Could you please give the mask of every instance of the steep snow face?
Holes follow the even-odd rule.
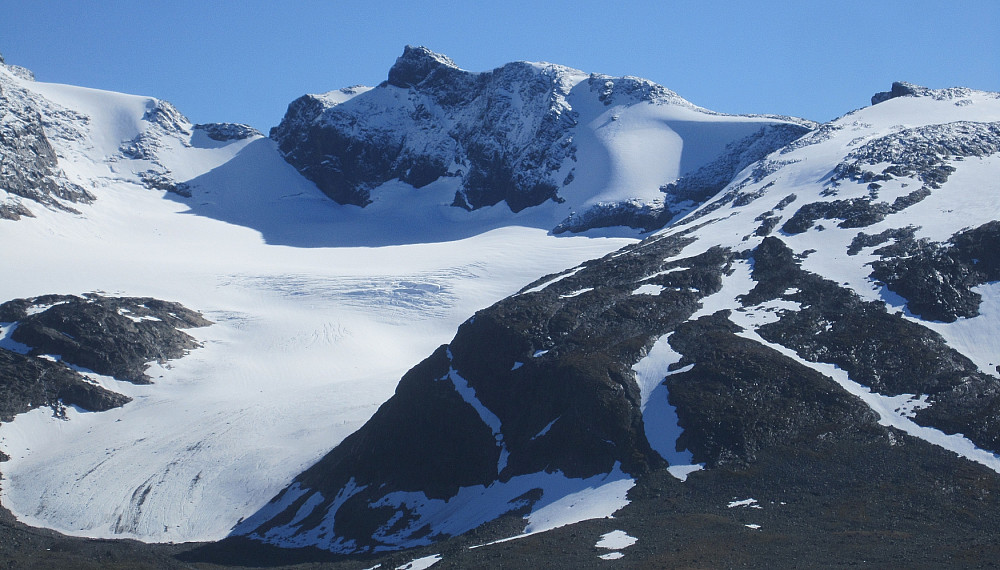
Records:
[[[465,321],[451,341],[409,371],[381,410],[237,530],[238,534],[279,546],[311,545],[337,552],[364,552],[418,545],[462,530],[446,521],[481,522],[502,512],[531,513],[537,497],[554,497],[545,479],[557,474],[579,482],[623,473],[630,477],[666,467],[680,479],[700,476],[699,470],[749,465],[776,449],[794,452],[832,442],[843,447],[908,445],[918,438],[1000,473],[1000,432],[994,419],[1000,400],[1000,376],[994,340],[1000,332],[996,315],[1000,269],[1000,190],[995,175],[1000,169],[1000,95],[969,90],[913,90],[838,119],[742,168],[707,204],[643,242],[535,282]],[[522,480],[538,487],[517,501],[509,491],[523,492]],[[710,168],[697,177],[712,179]]]
[[[515,62],[482,74],[460,70],[450,59],[423,48],[408,47],[389,72],[389,80],[378,87],[304,96],[290,105],[284,121],[271,133],[287,160],[337,202],[365,206],[378,199],[386,182],[398,180],[417,190],[441,179],[452,179],[451,192],[440,197],[431,192],[422,193],[424,200],[436,206],[477,210],[493,206],[514,214],[533,207],[543,210],[532,217],[532,225],[551,230],[564,221],[586,218],[586,224],[570,224],[565,229],[580,231],[594,227],[625,226],[648,229],[654,220],[638,219],[631,210],[644,206],[662,213],[664,198],[661,187],[737,150],[730,146],[749,139],[770,141],[764,154],[810,130],[806,121],[777,117],[720,115],[695,106],[669,90],[643,79],[589,74],[554,64]],[[782,125],[781,136],[760,137],[774,125]],[[671,216],[659,215],[660,226]]]
[[[0,285],[0,300],[54,293],[152,297],[181,303],[202,312],[214,325],[191,332],[203,346],[167,366],[150,367],[151,385],[134,385],[82,370],[92,382],[132,398],[126,406],[97,414],[69,408],[62,420],[38,409],[0,426],[0,448],[12,458],[0,465],[3,481],[0,500],[23,521],[80,536],[137,538],[148,541],[212,540],[225,536],[240,519],[254,513],[294,477],[367,420],[389,396],[404,371],[450,337],[456,327],[477,309],[510,294],[539,276],[604,254],[634,240],[618,238],[555,238],[540,230],[494,222],[487,211],[456,230],[445,216],[422,218],[420,209],[401,211],[377,204],[363,210],[334,203],[284,161],[273,142],[237,125],[193,125],[167,103],[156,99],[32,81],[0,69],[4,86],[13,85],[38,112],[62,178],[86,191],[93,200],[70,204],[79,214],[29,202],[33,218],[0,221],[1,261],[8,270]],[[385,188],[401,197],[393,206],[406,210],[407,189]],[[434,191],[455,194],[444,184]]]

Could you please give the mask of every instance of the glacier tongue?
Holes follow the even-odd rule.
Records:
[[[475,310],[518,290],[537,277],[606,253],[634,240],[627,238],[554,238],[545,232],[478,217],[456,232],[446,217],[422,219],[420,209],[389,214],[388,209],[365,212],[332,203],[282,159],[271,141],[229,127],[215,134],[191,124],[156,99],[6,77],[38,103],[46,119],[45,130],[67,179],[93,193],[94,202],[73,204],[79,215],[33,206],[34,217],[0,224],[4,267],[18,268],[0,283],[0,300],[54,293],[104,292],[115,296],[146,296],[178,302],[203,312],[215,325],[193,333],[204,346],[165,367],[151,367],[152,385],[136,386],[93,375],[90,379],[133,399],[122,408],[96,414],[67,409],[66,421],[37,410],[0,426],[0,446],[12,459],[0,465],[5,481],[0,498],[22,521],[79,536],[136,538],[146,541],[214,540],[226,536],[237,520],[255,511],[297,474],[370,417],[408,367],[446,339]],[[145,185],[140,174],[149,170],[167,175],[172,183],[188,183],[190,198]],[[126,141],[140,142],[130,157],[120,152]]]

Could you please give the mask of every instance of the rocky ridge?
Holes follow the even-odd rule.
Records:
[[[68,180],[58,164],[57,155],[45,133],[46,120],[42,113],[41,104],[19,85],[15,79],[32,80],[32,76],[22,68],[0,63],[0,189],[3,193],[0,197],[0,219],[16,220],[23,216],[33,217],[29,204],[59,209],[76,214],[73,204],[91,202],[95,197],[82,187]],[[64,116],[71,113],[67,110],[53,107],[49,112]]]

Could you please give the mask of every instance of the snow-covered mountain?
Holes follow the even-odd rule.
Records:
[[[40,407],[0,426],[0,446],[11,459],[3,464],[2,503],[25,521],[75,535],[180,541],[222,538],[239,519],[253,513],[293,477],[370,418],[408,367],[446,340],[469,314],[512,293],[542,275],[611,251],[635,239],[633,227],[607,228],[578,237],[557,237],[548,231],[585,202],[630,200],[646,209],[681,173],[712,162],[735,167],[773,134],[799,135],[809,123],[790,119],[721,116],[699,109],[660,87],[638,79],[617,80],[619,96],[562,92],[590,76],[548,64],[512,64],[507,71],[481,74],[528,91],[561,78],[523,112],[465,93],[464,111],[455,106],[447,128],[473,132],[485,108],[504,121],[540,125],[551,109],[547,99],[572,101],[578,108],[562,107],[569,118],[616,123],[610,128],[594,125],[559,133],[577,153],[558,168],[598,168],[607,175],[598,182],[579,180],[559,191],[575,200],[513,210],[506,206],[469,211],[452,205],[461,176],[448,176],[417,189],[406,180],[379,179],[371,203],[363,209],[334,203],[287,162],[279,144],[240,124],[194,125],[167,101],[34,81],[28,71],[7,64],[0,68],[4,138],[3,201],[7,219],[1,226],[5,264],[18,272],[0,284],[0,300],[25,299],[30,311],[46,311],[54,304],[34,300],[49,294],[161,299],[199,312],[214,325],[188,331],[201,346],[183,358],[151,364],[152,385],[139,384],[23,341],[28,327],[12,317],[3,325],[4,345],[34,359],[61,358],[92,384],[131,401],[99,415],[76,407],[47,407],[57,390],[31,404]],[[410,91],[396,86],[408,62],[444,59],[421,49],[408,49],[390,72],[390,82],[338,107],[345,111],[368,100],[372,124],[384,129]],[[500,123],[476,137],[478,144],[502,144],[510,135]],[[709,133],[683,143],[681,124]],[[624,162],[657,157],[635,173]],[[437,91],[421,95],[428,104],[443,104]],[[421,129],[400,122],[411,141]],[[293,123],[287,119],[278,131],[294,133]],[[473,78],[481,75],[455,70],[456,77]],[[433,127],[428,141],[445,133]],[[641,158],[627,149],[645,148]]]
[[[709,112],[646,80],[589,74],[550,64],[515,63],[484,73],[470,73],[425,48],[407,48],[378,88],[354,88],[297,99],[269,139],[243,124],[194,125],[167,101],[34,81],[26,70],[0,62],[0,254],[8,270],[0,295],[0,391],[22,390],[0,406],[0,502],[21,521],[72,535],[163,542],[228,539],[184,556],[232,563],[381,554],[386,568],[419,556],[421,568],[442,558],[458,566],[541,561],[572,567],[621,558],[638,566],[696,565],[768,550],[790,565],[828,561],[856,549],[878,564],[900,563],[906,540],[936,541],[933,560],[981,559],[997,538],[1000,393],[997,243],[1000,239],[1000,95],[966,89],[933,90],[898,82],[863,108],[823,125],[781,116],[731,116]]]
[[[891,92],[874,96],[874,106],[851,112],[748,166],[703,207],[643,242],[540,280],[465,321],[453,339],[403,376],[395,394],[372,419],[236,529],[236,534],[283,547],[315,546],[336,552],[355,553],[429,545],[511,513],[525,517],[520,530],[527,535],[574,519],[608,516],[628,502],[625,493],[637,479],[664,468],[681,480],[700,476],[697,470],[753,471],[761,457],[850,444],[859,438],[878,449],[899,446],[918,457],[946,449],[954,466],[971,461],[995,475],[1000,471],[1000,312],[1000,262],[995,253],[1000,245],[1000,95],[966,89],[933,90],[895,83]],[[858,448],[859,462],[879,474],[884,456]]]
[[[514,213],[542,206],[530,222],[548,230],[579,232],[591,228],[615,226],[655,229],[706,199],[750,163],[812,129],[812,122],[788,117],[720,114],[695,106],[668,89],[643,79],[590,74],[554,64],[515,62],[481,74],[462,70],[450,59],[425,48],[408,46],[389,72],[387,81],[374,88],[357,86],[318,95],[307,95],[291,103],[283,122],[270,133],[288,161],[338,203],[365,206],[377,201],[397,201],[382,185],[396,179],[443,205],[475,210],[491,207]],[[695,176],[696,184],[691,183],[681,176]]]

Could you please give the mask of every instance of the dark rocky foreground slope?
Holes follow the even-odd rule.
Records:
[[[238,536],[180,554],[182,561],[278,565],[299,561],[335,568],[397,567],[421,556],[441,555],[440,568],[542,565],[555,568],[800,566],[988,567],[996,554],[1000,476],[991,469],[889,426],[871,408],[809,362],[833,362],[880,394],[929,393],[943,403],[957,391],[989,402],[1000,381],[978,373],[933,332],[806,270],[778,237],[742,251],[713,248],[685,257],[694,239],[682,233],[652,239],[558,276],[550,276],[480,313],[461,327],[454,340],[405,375],[394,397],[360,430],[303,475]],[[614,515],[507,542],[479,546],[521,532],[524,516],[545,491],[511,497],[509,513],[454,537],[435,531],[433,512],[391,502],[401,490],[461,502],[461,487],[480,485],[500,487],[526,473],[560,471],[580,478],[609,471],[616,464],[637,479],[626,506]],[[682,481],[667,473],[664,460],[650,447],[631,366],[665,334],[679,358],[664,379],[683,432],[676,442],[707,467]],[[950,433],[983,434],[976,443],[996,451],[995,408],[968,415],[936,412],[962,408],[936,404],[915,414],[915,421]],[[730,310],[694,314],[706,296],[718,291],[734,264],[752,262],[754,287]],[[765,341],[756,340],[732,320],[733,313],[758,310],[780,297],[794,297],[803,307],[757,329]],[[602,535],[619,529],[638,539],[617,561],[598,558],[613,551],[595,546]],[[286,547],[318,526],[326,530],[330,541]],[[639,283],[663,287],[658,295],[633,294]],[[418,548],[380,554],[395,540]],[[354,548],[338,556],[329,552],[346,544]]]
[[[938,334],[799,267],[799,261],[778,237],[765,238],[757,247],[737,252],[716,246],[688,257],[682,251],[696,240],[683,233],[649,240],[540,283],[477,314],[460,328],[454,340],[405,375],[395,394],[366,425],[308,471],[238,532],[242,535],[207,553],[246,547],[247,539],[283,546],[308,546],[352,555],[448,540],[433,510],[420,506],[443,500],[462,505],[463,487],[500,488],[524,474],[560,472],[578,479],[608,472],[617,466],[640,481],[629,496],[634,502],[611,521],[586,523],[554,536],[574,535],[584,528],[632,527],[648,541],[661,547],[665,539],[649,536],[654,528],[684,537],[668,552],[643,546],[644,561],[674,560],[677,551],[715,565],[709,545],[721,536],[768,551],[745,533],[760,533],[789,546],[785,561],[810,560],[801,541],[816,540],[828,546],[859,537],[854,555],[868,551],[873,541],[895,543],[938,539],[923,535],[962,509],[967,532],[975,529],[980,516],[995,518],[997,473],[883,424],[875,411],[809,362],[835,363],[878,394],[930,394],[935,404],[915,414],[915,421],[951,433],[964,433],[985,449],[998,450],[994,394],[1000,392],[1000,380],[977,372],[969,361],[943,344]],[[664,474],[664,461],[650,446],[632,366],[664,335],[680,357],[663,380],[683,431],[675,444],[708,468],[683,483]],[[752,262],[755,287],[731,310],[695,315],[704,297],[719,291],[734,262]],[[758,329],[765,342],[753,339],[730,318],[732,311],[754,311],[783,296],[803,306]],[[508,533],[516,534],[517,522],[545,492],[509,496]],[[526,557],[531,545],[557,539],[536,537],[492,548],[491,552],[515,551]],[[498,536],[495,521],[476,530],[459,544]],[[753,497],[763,510],[730,510],[726,502]],[[952,397],[979,404],[971,413],[948,403]],[[407,493],[424,494],[426,503],[396,502]],[[659,294],[633,294],[642,284],[661,287]],[[455,562],[487,555],[459,550]],[[570,560],[575,556],[564,544],[557,549]]]

